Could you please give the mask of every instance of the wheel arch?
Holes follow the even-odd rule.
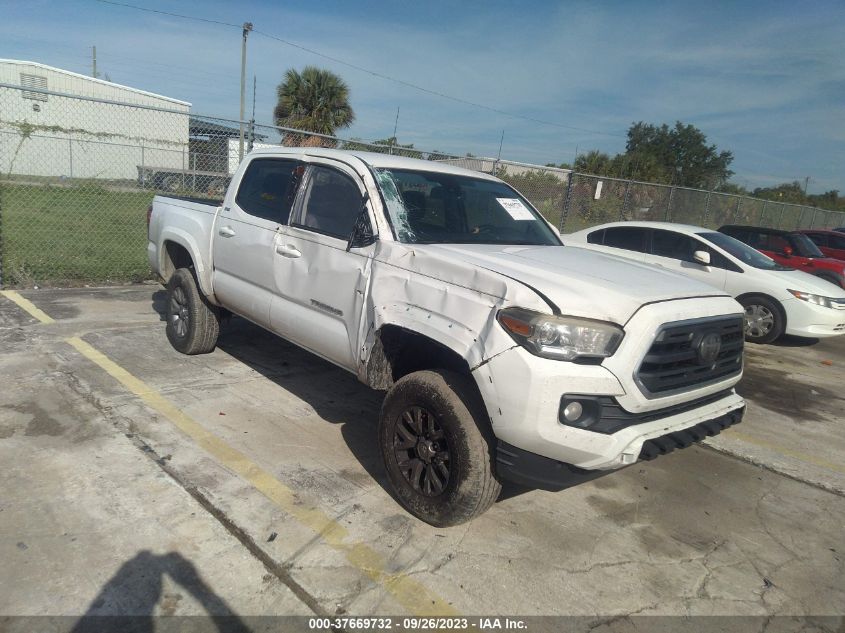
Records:
[[[750,299],[756,297],[762,297],[772,302],[778,310],[783,321],[785,331],[788,324],[788,318],[784,307],[780,300],[764,292],[747,292],[735,297],[738,302],[743,303],[744,300]]]
[[[448,369],[471,377],[471,369],[466,359],[454,349],[428,336],[402,326],[391,324],[384,324],[375,334],[373,346],[366,364],[366,382],[372,389],[383,390],[388,389],[403,376],[416,371],[438,369]]]
[[[175,270],[181,267],[192,267],[201,292],[211,299],[213,294],[210,279],[204,266],[199,246],[191,235],[181,230],[168,230],[162,235],[161,242],[162,246],[159,250],[159,273],[165,283],[170,279]]]

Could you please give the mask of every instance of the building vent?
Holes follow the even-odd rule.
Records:
[[[47,77],[20,73],[20,80],[21,86],[28,88],[47,89]],[[47,101],[47,95],[43,93],[24,90],[22,93],[22,98],[40,101]]]

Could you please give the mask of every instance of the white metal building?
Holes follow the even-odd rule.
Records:
[[[148,164],[185,170],[188,152],[190,103],[33,62],[0,59],[0,83],[27,88],[31,90],[0,86],[0,171],[4,174],[73,178],[138,179],[138,168]],[[42,93],[38,89],[74,95],[82,98],[72,98]],[[130,103],[148,108],[123,106],[108,102]],[[155,108],[176,111],[162,112]]]

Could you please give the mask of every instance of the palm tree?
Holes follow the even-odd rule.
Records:
[[[293,69],[286,70],[284,80],[277,88],[278,101],[274,111],[274,118],[276,125],[304,130],[332,136],[338,129],[348,127],[354,121],[355,115],[349,103],[349,89],[345,82],[337,75],[330,71],[312,66],[307,66],[300,73]],[[334,145],[334,142],[318,137],[304,137],[300,135],[284,134],[285,145]]]

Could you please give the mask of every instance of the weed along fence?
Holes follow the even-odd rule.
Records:
[[[730,221],[784,228],[845,226],[844,213],[720,193],[578,174],[565,170],[502,160],[455,156],[405,147],[380,145],[271,126],[191,114],[189,104],[148,95],[131,102],[52,91],[29,82],[26,86],[0,82],[0,287],[71,286],[141,281],[151,277],[146,257],[146,211],[157,191],[219,200],[241,159],[240,139],[243,132],[245,149],[272,145],[333,147],[390,153],[434,161],[442,161],[499,176],[523,193],[549,221],[566,233],[606,221],[640,219],[664,220],[716,227]]]

